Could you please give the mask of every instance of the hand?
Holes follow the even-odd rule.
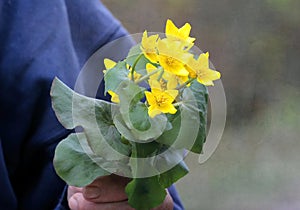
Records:
[[[109,176],[101,177],[97,179],[89,185],[83,188],[69,186],[68,191],[68,201],[69,207],[73,210],[135,210],[127,203],[127,197],[125,192],[125,188],[127,184],[131,180],[128,178],[122,177],[115,175],[111,175]],[[173,210],[173,201],[168,192],[164,202],[160,206],[153,209],[154,210]]]

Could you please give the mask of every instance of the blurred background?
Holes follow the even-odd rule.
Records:
[[[222,82],[225,89],[227,104],[227,118],[226,125],[222,139],[216,151],[210,159],[201,166],[198,162],[198,155],[189,154],[186,160],[191,172],[177,183],[177,187],[187,210],[289,210],[300,209],[300,73],[300,0],[225,0],[221,1],[211,0],[155,0],[147,1],[125,0],[103,0],[103,2],[131,33],[140,33],[146,30],[156,32],[164,32],[165,22],[169,18],[173,20],[177,26],[181,26],[188,21],[192,26],[191,36],[196,38],[195,45],[205,52],[209,51],[211,60],[217,70],[222,73]]]

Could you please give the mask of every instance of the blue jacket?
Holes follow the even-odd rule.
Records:
[[[49,93],[52,80],[56,75],[70,87],[73,87],[80,70],[89,57],[99,48],[110,41],[127,34],[121,25],[98,0],[7,0],[1,0],[0,5],[0,133],[0,210],[26,209],[30,210],[65,209],[64,189],[66,189],[66,185],[55,173],[52,163],[54,152],[57,143],[68,135],[69,131],[65,130],[57,120],[52,110]],[[175,209],[182,209],[178,196],[173,185],[169,190],[175,202]]]

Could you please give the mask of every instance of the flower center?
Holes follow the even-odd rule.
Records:
[[[172,57],[167,57],[166,60],[167,65],[171,66],[174,65],[174,64],[176,60]]]
[[[197,76],[201,78],[205,77],[206,76],[206,72],[198,70],[197,72]]]
[[[158,82],[160,82],[160,85],[162,90],[166,90],[167,88],[167,83],[162,79]]]
[[[156,101],[158,105],[159,106],[163,106],[164,104],[165,102],[166,104],[167,98],[161,95],[162,96],[155,97]]]

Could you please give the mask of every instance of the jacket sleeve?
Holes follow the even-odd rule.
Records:
[[[26,1],[20,0],[8,1],[0,1],[0,133],[1,140],[0,157],[0,186],[1,190],[0,203],[0,209],[44,209],[54,209],[66,184],[55,173],[52,163],[54,152],[57,143],[68,135],[70,131],[63,128],[57,120],[51,107],[50,92],[51,83],[56,75],[70,87],[74,87],[76,79],[86,60],[93,54],[95,50],[112,40],[128,34],[122,26],[98,0],[67,0],[63,1],[31,0]]]

